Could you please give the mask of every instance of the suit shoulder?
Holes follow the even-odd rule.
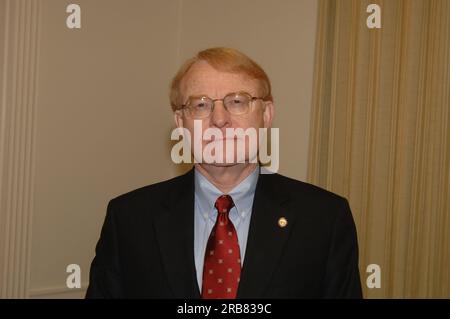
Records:
[[[279,185],[287,192],[294,196],[297,195],[308,196],[311,200],[332,201],[339,201],[337,202],[347,201],[347,199],[337,194],[316,185],[302,181],[291,178],[280,174],[265,174],[266,178],[274,185]]]
[[[183,187],[183,183],[186,183],[187,179],[189,179],[190,171],[188,173],[166,180],[152,184],[147,185],[130,191],[120,195],[111,199],[110,203],[115,204],[125,204],[147,202],[151,201],[151,199],[160,199],[165,197],[171,190],[176,189]]]
[[[305,182],[297,180],[278,174],[274,174],[271,176],[265,177],[272,186],[272,191],[280,193],[284,193],[287,197],[291,199],[291,205],[303,213],[315,219],[323,220],[336,220],[336,218],[352,223],[353,221],[350,206],[346,198],[318,186]]]

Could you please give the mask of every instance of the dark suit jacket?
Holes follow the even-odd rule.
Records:
[[[356,230],[347,200],[321,188],[276,174],[261,174],[257,182],[245,256],[237,298],[358,298],[362,296],[358,265],[358,251]],[[163,182],[138,189],[111,200],[108,206],[107,213],[90,272],[90,281],[86,298],[200,298],[200,292],[197,284],[194,259],[194,174],[192,170],[186,174]],[[283,228],[278,225],[278,221],[283,216],[289,224]]]

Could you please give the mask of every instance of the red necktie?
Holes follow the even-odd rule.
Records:
[[[232,198],[228,195],[222,195],[217,200],[215,204],[218,214],[216,222],[210,234],[205,253],[204,267],[203,272],[202,298],[208,299],[217,298],[228,298],[226,299],[236,298],[237,289],[239,284],[241,268],[240,252],[237,235],[235,228],[229,217],[229,212],[234,205]]]

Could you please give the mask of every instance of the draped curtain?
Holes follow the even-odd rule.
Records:
[[[348,198],[357,226],[360,249],[360,267],[365,296],[371,298],[437,298],[450,297],[450,111],[450,0],[319,0],[319,12],[317,40],[308,180]],[[366,24],[368,5],[374,3],[381,7],[381,28],[369,29]],[[367,267],[371,263],[381,267],[381,287],[369,289],[366,285]]]

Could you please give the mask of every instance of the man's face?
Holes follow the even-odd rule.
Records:
[[[182,80],[180,87],[180,91],[184,104],[190,96],[200,96],[204,95],[214,99],[223,99],[227,94],[231,93],[244,91],[255,97],[261,97],[257,80],[249,79],[246,75],[218,71],[204,61],[199,61],[194,64]],[[216,128],[220,130],[225,139],[227,128],[241,128],[245,130],[249,128],[254,128],[258,134],[258,128],[267,128],[271,126],[274,109],[271,101],[256,100],[250,103],[250,108],[248,113],[240,115],[234,115],[229,113],[224,107],[222,101],[216,101],[214,107],[213,111],[209,117],[200,119],[191,118],[183,112],[175,112],[175,121],[178,127],[183,127],[189,130],[194,142],[197,138],[194,134],[194,120],[201,121],[202,137],[207,128]],[[216,146],[210,143],[219,143],[213,139],[202,140],[202,149],[204,150],[207,145],[210,147]],[[249,141],[246,137],[245,146],[245,159],[249,160]],[[236,165],[233,163],[225,163],[225,156],[221,163],[216,163],[213,165],[222,166]],[[226,149],[227,141],[223,140],[223,155],[230,151],[230,148]],[[234,139],[235,146],[233,152],[237,152],[237,141]]]

